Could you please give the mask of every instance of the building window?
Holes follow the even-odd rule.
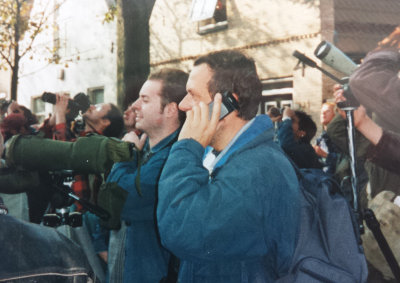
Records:
[[[280,109],[286,106],[292,107],[293,103],[293,81],[291,77],[282,78],[263,80],[262,82],[263,84],[262,99],[259,110],[259,113],[266,114],[271,107],[275,107]]]
[[[222,30],[226,29],[228,27],[227,14],[226,4],[226,0],[218,0],[215,7],[213,17],[198,22],[198,30],[197,32],[202,35],[205,34]]]
[[[91,102],[93,104],[97,104],[104,103],[104,89],[103,87],[100,87],[96,88],[92,88],[88,90],[88,94]]]

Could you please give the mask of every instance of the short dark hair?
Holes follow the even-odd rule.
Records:
[[[255,63],[253,59],[238,51],[218,51],[202,56],[195,60],[194,65],[207,64],[213,72],[213,75],[208,86],[208,91],[213,95],[219,92],[222,93],[228,90],[238,95],[238,101],[239,107],[238,112],[238,116],[245,120],[249,120],[256,116],[262,95],[262,85],[257,74]]]
[[[166,105],[172,102],[174,102],[178,105],[186,95],[186,85],[188,78],[188,74],[182,70],[170,68],[164,68],[149,75],[148,80],[159,80],[162,82],[161,99],[161,110],[163,110]],[[178,109],[178,117],[181,125],[185,121],[186,113]]]
[[[33,114],[31,110],[26,107],[22,105],[19,106],[23,112],[29,126],[32,125],[37,124],[38,122],[38,120],[35,114]]]
[[[103,135],[109,137],[115,137],[119,138],[121,137],[123,132],[124,126],[123,116],[122,113],[118,107],[111,103],[109,103],[109,104],[111,108],[103,118],[103,119],[107,119],[111,122],[110,123],[103,131]]]
[[[299,121],[299,130],[301,130],[305,132],[306,133],[304,137],[300,138],[300,141],[308,143],[310,143],[311,139],[315,136],[317,129],[316,123],[312,120],[311,116],[302,111],[296,109],[295,114]]]

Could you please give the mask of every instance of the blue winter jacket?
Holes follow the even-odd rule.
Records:
[[[179,282],[213,282],[273,282],[277,277],[286,273],[294,250],[299,221],[299,187],[296,175],[290,163],[273,140],[274,132],[270,119],[264,115],[259,115],[247,130],[243,132],[217,164],[211,174],[201,165],[204,149],[199,143],[191,139],[181,140],[174,144],[162,173],[159,185],[159,199],[157,209],[158,226],[162,244],[181,259]]]
[[[170,151],[172,144],[177,139],[178,130],[164,139],[150,149],[147,141],[143,151],[144,158],[140,170],[140,188],[143,196],[139,196],[135,183],[136,176],[138,171],[136,162],[124,162],[115,164],[106,182],[117,182],[120,187],[129,192],[128,196],[123,208],[121,218],[126,223],[127,227],[125,246],[125,260],[123,278],[123,282],[130,282],[148,283],[158,282],[167,275],[170,253],[165,249],[161,245],[157,231],[157,226],[155,222],[155,210],[156,204],[157,186],[161,171]]]

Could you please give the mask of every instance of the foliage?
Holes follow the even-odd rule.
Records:
[[[38,12],[32,13],[33,9],[34,0],[0,0],[0,69],[3,68],[5,70],[10,69],[12,74],[11,91],[11,98],[16,99],[19,64],[21,58],[31,51],[36,37],[40,33],[45,29],[49,27],[48,23],[50,18],[60,7],[59,1],[53,0],[41,1],[44,5]]]
[[[115,6],[111,6],[107,12],[106,12],[103,20],[103,24],[106,23],[108,23],[113,22],[117,14],[117,7]]]

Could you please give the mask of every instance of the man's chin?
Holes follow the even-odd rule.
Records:
[[[145,130],[142,126],[140,122],[139,123],[137,122],[136,121],[135,128],[143,132]]]

